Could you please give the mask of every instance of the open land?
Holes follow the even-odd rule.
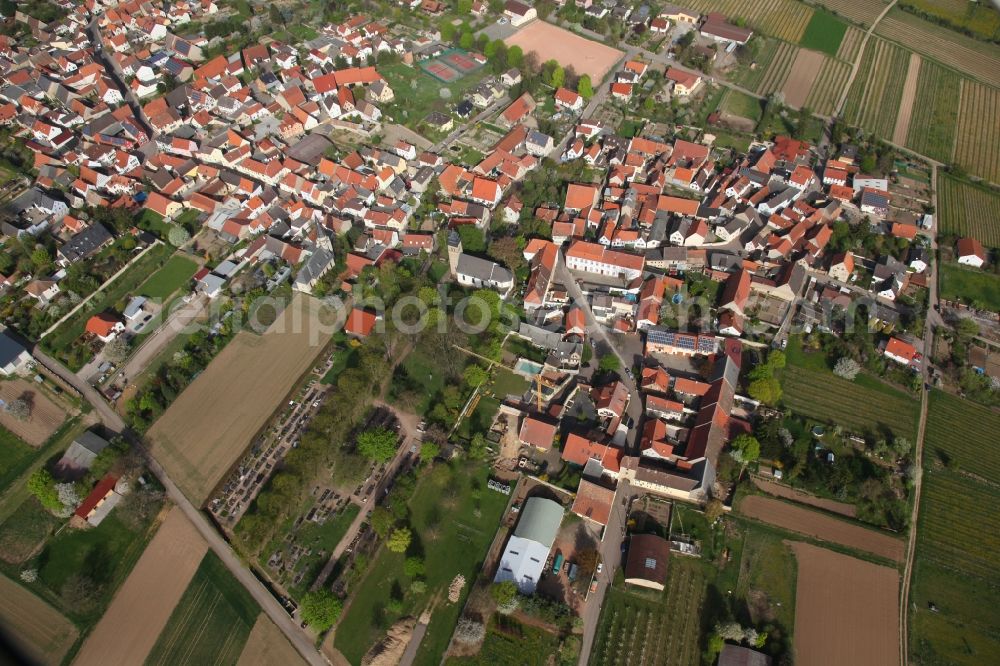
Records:
[[[799,49],[791,44],[782,42],[778,45],[772,57],[766,67],[766,72],[761,78],[755,90],[759,94],[765,96],[783,89],[796,58]]]
[[[880,0],[811,0],[811,4],[818,4],[853,22],[866,27],[871,25],[886,5]]]
[[[784,93],[786,103],[792,107],[799,108],[803,106],[820,71],[825,59],[822,53],[806,49],[799,49],[787,78],[782,89]]]
[[[318,301],[298,295],[273,324],[261,336],[244,330],[212,361],[209,366],[178,398],[148,432],[153,452],[188,498],[199,504],[203,502],[246,448],[255,434],[263,427],[299,378],[310,368],[323,349],[329,335],[321,332]]]
[[[849,64],[837,59],[825,57],[821,68],[816,78],[812,81],[807,97],[804,102],[805,106],[820,114],[826,115],[832,113],[836,105],[849,77],[851,68]]]
[[[956,263],[942,262],[940,266],[941,275],[940,290],[942,299],[965,302],[971,304],[975,307],[988,309],[994,311],[1000,311],[1000,275],[962,266]]]
[[[511,618],[495,614],[480,649],[476,655],[464,657],[451,657],[445,663],[449,666],[496,666],[507,664],[522,666],[545,666],[551,662],[551,658],[558,648],[558,638],[551,633],[540,628],[521,623]]]
[[[196,271],[198,266],[196,262],[188,257],[181,254],[175,254],[161,268],[149,277],[138,289],[138,293],[151,299],[165,299],[190,280]]]
[[[238,666],[270,666],[276,664],[284,666],[299,666],[305,663],[299,654],[284,635],[266,615],[262,613],[257,619],[248,637],[238,661]]]
[[[855,666],[891,666],[899,664],[899,595],[899,573],[891,568],[877,565],[808,544],[796,542],[792,546],[798,562],[798,570],[794,643],[797,662],[817,666],[851,664]]]
[[[579,75],[588,74],[596,86],[625,53],[621,51],[587,39],[566,30],[542,21],[534,21],[504,40],[508,47],[517,46],[521,47],[525,54],[535,52],[542,63],[553,58],[564,67],[572,66]]]
[[[921,57],[915,53],[911,53],[897,117],[893,135],[893,142],[899,145],[905,145],[910,125],[914,102],[916,95],[921,65]]]
[[[1000,425],[1000,413],[939,391],[933,391],[930,398],[923,463],[925,467],[911,596],[910,631],[911,653],[915,660],[924,663],[946,662],[968,665],[1000,662],[1000,639],[995,630],[1000,624],[1000,595],[995,584],[995,573],[1000,564],[1000,524],[995,507],[1000,496],[1000,451],[996,446],[983,446],[987,442],[994,442]]]
[[[920,12],[934,17],[938,20],[960,29],[968,31],[978,38],[985,39],[995,39],[1000,28],[1000,12],[988,3],[967,2],[966,0],[900,0],[900,6],[908,6]]]
[[[831,542],[854,549],[871,553],[880,557],[895,561],[902,561],[904,553],[904,542],[894,537],[779,500],[758,496],[747,496],[738,504],[738,512],[743,515],[821,540]]]
[[[244,649],[244,645],[260,613],[260,608],[251,596],[227,570],[222,562],[214,552],[207,552],[146,660],[148,665],[201,664],[235,665]]]
[[[754,476],[752,480],[756,487],[768,494],[811,506],[852,518],[856,517],[857,510],[854,505],[829,499],[818,497],[810,493],[773,481]]]
[[[698,665],[700,659],[699,642],[699,620],[706,590],[705,578],[696,561],[672,557],[668,564],[668,579],[663,593],[637,592],[621,587],[610,589],[601,608],[601,615],[589,664],[595,665],[644,663],[653,665],[664,664]]]
[[[131,664],[142,663],[149,654],[205,555],[207,545],[178,507],[170,512],[102,618],[84,644],[75,662],[77,666],[92,664],[99,666],[109,663]]]
[[[5,628],[4,638],[9,640],[28,657],[40,664],[59,664],[78,638],[79,633],[76,627],[53,607],[17,583],[4,576],[0,576],[0,623]]]
[[[1000,191],[987,188],[948,176],[939,170],[937,184],[939,199],[938,214],[941,231],[961,236],[972,235],[986,246],[1000,249]]]
[[[30,406],[30,416],[23,421],[13,417],[6,409],[0,409],[0,424],[28,444],[35,447],[42,445],[59,427],[67,417],[64,410],[35,386],[23,379],[0,382],[0,400],[6,403],[19,399],[26,401]]]
[[[822,11],[814,11],[812,17],[803,34],[800,45],[808,49],[814,49],[832,56],[837,56],[842,42],[847,30],[848,25],[832,14]]]

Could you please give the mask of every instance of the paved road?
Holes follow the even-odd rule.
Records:
[[[86,28],[94,48],[95,59],[101,62],[107,72],[114,80],[126,103],[131,109],[135,117],[145,131],[149,139],[143,149],[147,151],[146,146],[153,146],[150,150],[155,150],[154,140],[158,133],[153,128],[148,121],[140,102],[133,92],[130,86],[125,83],[125,78],[117,64],[112,58],[106,57],[103,48],[103,39],[98,24],[99,15],[95,15]]]
[[[634,495],[627,481],[621,481],[618,485],[613,504],[613,508],[600,545],[598,549],[603,563],[602,573],[595,576],[599,587],[588,596],[582,616],[584,622],[579,666],[587,665],[598,625],[601,607],[608,589],[612,586],[615,572],[620,564],[621,556],[621,546],[626,530],[628,507]]]
[[[326,662],[303,631],[296,625],[272,595],[240,561],[231,548],[202,513],[187,499],[145,447],[143,448],[148,467],[163,485],[170,500],[179,507],[230,571],[255,599],[262,609],[279,628],[308,663],[317,666],[324,666]],[[37,360],[67,383],[76,388],[91,405],[106,427],[113,432],[129,436],[126,424],[94,388],[45,353],[36,345],[33,354]]]

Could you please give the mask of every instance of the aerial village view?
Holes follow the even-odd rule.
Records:
[[[1000,664],[1000,10],[984,0],[609,0],[0,0],[0,663],[41,665],[518,666],[919,666]]]

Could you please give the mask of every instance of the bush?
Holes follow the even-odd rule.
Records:
[[[300,610],[301,616],[305,622],[319,632],[325,631],[334,625],[342,612],[342,602],[328,590],[321,589],[310,593],[303,598]]]

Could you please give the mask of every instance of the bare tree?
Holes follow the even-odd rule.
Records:
[[[18,398],[6,403],[5,410],[12,416],[18,420],[22,421],[26,421],[30,418],[31,412],[30,404],[24,399]]]

